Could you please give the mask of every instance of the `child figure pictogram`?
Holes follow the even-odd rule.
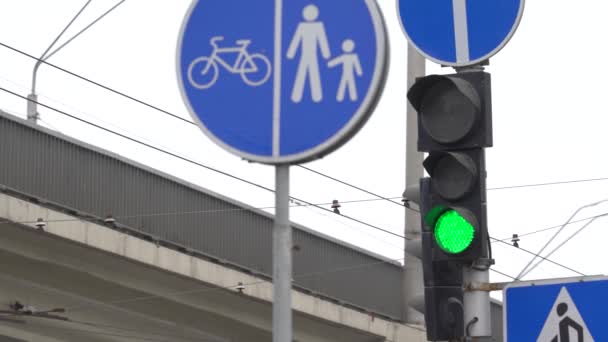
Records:
[[[358,100],[358,94],[356,84],[356,79],[355,74],[358,76],[362,76],[363,72],[358,54],[354,53],[355,47],[355,41],[348,39],[342,43],[342,48],[343,54],[329,61],[328,66],[332,68],[342,64],[342,75],[337,94],[337,98],[338,102],[344,102],[346,90],[348,88],[350,100],[354,102]]]

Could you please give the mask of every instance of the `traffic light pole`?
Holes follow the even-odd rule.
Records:
[[[420,324],[423,318],[415,312],[413,308],[413,302],[424,297],[422,263],[420,259],[414,256],[411,250],[415,243],[420,244],[421,236],[421,228],[420,215],[412,210],[405,209],[405,229],[404,234],[406,238],[404,245],[405,247],[403,277],[403,321],[412,324]],[[417,112],[408,101],[407,105],[406,132],[406,187],[417,186],[420,180],[423,176],[423,170],[422,166],[423,154],[417,150],[418,131]],[[407,77],[407,85],[408,89],[415,83],[417,78],[424,76],[426,71],[425,64],[425,58],[410,44],[408,48]]]
[[[475,285],[489,283],[489,271],[493,261],[490,254],[486,258],[478,259],[471,265],[463,267],[463,282],[465,289],[468,288],[463,294],[463,312],[465,327],[465,334],[466,338],[485,337],[492,336],[490,292],[475,289]],[[483,71],[484,67],[480,65],[464,68],[455,68],[458,73],[473,71]],[[486,172],[485,157],[485,151],[482,151],[482,178],[485,185]],[[488,252],[492,247],[488,246]],[[491,243],[488,239],[487,244]],[[484,193],[484,199],[486,198]]]
[[[463,280],[466,290],[463,296],[464,311],[465,333],[467,337],[485,337],[492,336],[491,321],[491,313],[490,292],[478,289],[478,284],[489,284],[489,274],[490,262],[478,262],[475,264],[464,268],[463,273]]]

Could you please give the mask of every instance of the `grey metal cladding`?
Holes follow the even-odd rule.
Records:
[[[222,196],[171,177],[111,153],[37,126],[0,112],[0,184],[20,192],[101,218],[111,213],[119,223],[159,238],[243,267],[257,273],[268,276],[272,274],[271,245],[272,216]],[[396,319],[401,318],[401,267],[395,263],[319,234],[299,225],[294,225],[294,284],[301,289],[316,293],[358,308]]]

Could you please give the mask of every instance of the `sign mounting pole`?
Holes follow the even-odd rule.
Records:
[[[293,341],[292,312],[291,281],[292,277],[292,231],[289,218],[289,164],[276,164],[275,169],[275,218],[273,230],[273,307],[272,320],[273,342],[289,342]],[[273,105],[273,139],[272,153],[275,158],[280,155],[280,142],[281,80],[281,68],[275,68],[274,76]],[[275,47],[274,66],[282,64],[282,28],[283,0],[275,0],[275,16],[274,20],[275,32],[274,43]]]
[[[383,17],[375,0],[280,0],[250,1],[234,0],[212,1],[193,0],[183,22],[177,48],[177,75],[183,100],[195,122],[210,139],[228,151],[246,160],[276,166],[276,202],[272,252],[273,264],[273,342],[293,342],[292,305],[292,231],[289,218],[289,166],[322,158],[342,146],[360,130],[371,115],[382,93],[388,70],[388,41]]]
[[[291,289],[292,269],[292,230],[289,220],[289,165],[278,165],[275,167],[276,173],[276,191],[275,196],[276,209],[273,233],[273,306],[273,342],[289,342],[293,340],[292,335]]]

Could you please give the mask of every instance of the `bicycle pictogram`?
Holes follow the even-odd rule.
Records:
[[[191,85],[196,88],[201,90],[210,88],[217,82],[221,66],[227,71],[232,74],[239,74],[244,82],[248,85],[254,87],[262,85],[269,79],[272,69],[269,59],[265,56],[259,53],[252,54],[247,51],[247,47],[251,44],[251,40],[242,39],[235,42],[237,46],[229,47],[219,47],[217,44],[225,39],[221,35],[211,38],[210,43],[213,48],[211,55],[198,57],[191,62],[188,69],[188,79]],[[234,63],[230,63],[225,60],[223,56],[238,54]]]

